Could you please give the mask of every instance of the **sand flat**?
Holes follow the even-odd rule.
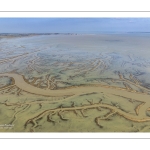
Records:
[[[150,35],[146,34],[101,34],[97,35],[43,35],[12,38],[2,38],[0,41],[1,46],[0,65],[0,109],[1,113],[0,124],[16,124],[11,128],[1,128],[0,132],[76,132],[122,132],[149,131],[149,123],[150,119],[149,115],[150,103],[150,77],[149,79],[150,69],[149,51],[150,43]],[[118,123],[119,122],[123,125],[120,127]]]

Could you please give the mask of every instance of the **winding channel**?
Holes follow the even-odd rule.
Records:
[[[14,79],[14,83],[17,87],[26,92],[38,95],[49,96],[69,96],[78,95],[94,92],[102,92],[107,94],[107,93],[109,94],[121,96],[136,100],[144,103],[140,109],[138,114],[138,118],[148,117],[146,116],[146,112],[147,110],[150,106],[150,95],[144,93],[127,91],[126,89],[114,87],[113,86],[109,86],[98,84],[99,85],[82,86],[64,89],[53,90],[47,89],[41,89],[33,86],[24,81],[24,80],[23,76],[15,73],[2,73],[4,74],[0,74],[0,77],[4,77],[4,76],[13,78]]]

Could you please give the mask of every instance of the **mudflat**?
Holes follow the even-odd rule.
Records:
[[[17,37],[1,37],[0,42],[0,116],[0,132],[149,132],[150,130],[150,58],[149,60],[150,53],[149,49],[150,45],[150,35],[145,33],[137,34],[129,33],[131,34],[112,34],[86,35],[76,34],[40,35],[24,36],[20,35]]]

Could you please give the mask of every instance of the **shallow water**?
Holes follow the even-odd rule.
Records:
[[[150,104],[149,100],[150,96],[150,58],[149,60],[150,53],[149,49],[150,45],[150,37],[146,34],[139,35],[127,34],[123,35],[107,34],[103,35],[44,35],[28,37],[11,38],[4,38],[0,40],[0,113],[0,131],[3,132],[146,132],[150,131],[149,126]],[[2,125],[14,125],[9,128]]]

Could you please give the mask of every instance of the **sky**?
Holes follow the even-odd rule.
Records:
[[[150,32],[150,18],[0,18],[0,33],[85,33],[89,34],[96,33],[105,33],[114,32],[118,33],[135,32]]]

